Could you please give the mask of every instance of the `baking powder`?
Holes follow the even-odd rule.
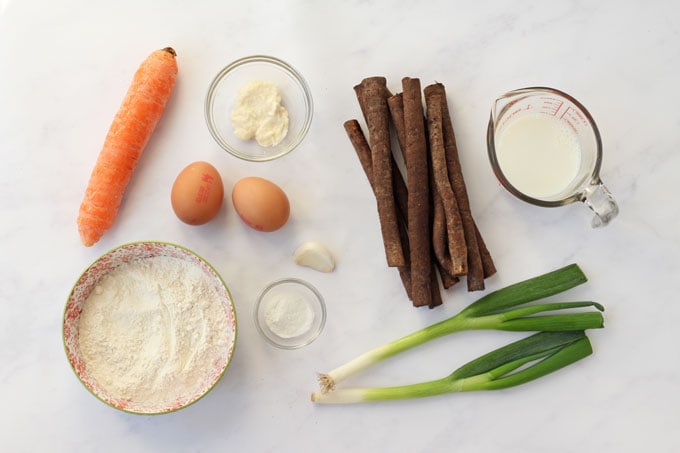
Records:
[[[80,318],[79,335],[80,350],[88,372],[112,397],[151,407],[174,402],[192,396],[205,387],[214,367],[228,352],[230,335],[227,327],[227,315],[219,296],[210,279],[200,269],[181,259],[162,256],[148,259],[131,261],[116,268],[100,280],[84,304]]]
[[[304,334],[311,328],[314,318],[314,314],[307,301],[303,298],[294,294],[277,294],[266,304],[264,318],[267,325],[271,331],[280,337],[288,339]]]

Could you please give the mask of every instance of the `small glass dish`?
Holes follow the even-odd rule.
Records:
[[[276,347],[284,349],[297,349],[312,343],[320,334],[324,327],[326,319],[326,307],[322,296],[314,286],[305,281],[295,278],[285,278],[272,282],[264,288],[259,297],[255,306],[254,318],[258,330],[266,341]]]
[[[313,114],[313,103],[310,89],[301,74],[286,62],[270,56],[255,55],[239,59],[231,63],[218,73],[209,87],[205,103],[205,116],[210,133],[219,145],[225,150],[236,157],[250,161],[269,161],[286,155],[300,144],[309,130]],[[231,121],[231,115],[240,89],[249,82],[254,80],[259,80],[273,82],[278,86],[281,97],[281,103],[289,112],[289,125],[287,135],[279,144],[269,147],[261,146],[254,140],[245,141],[238,138],[234,133]]]

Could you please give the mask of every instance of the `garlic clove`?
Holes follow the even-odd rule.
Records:
[[[321,243],[314,241],[307,241],[299,246],[294,253],[294,259],[296,264],[312,268],[321,272],[333,272],[335,265],[335,261],[330,251]]]

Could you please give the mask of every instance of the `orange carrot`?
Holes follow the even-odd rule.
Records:
[[[88,247],[97,242],[112,225],[116,217],[124,193],[143,150],[163,112],[166,104],[173,90],[178,72],[175,51],[168,47],[152,53],[140,66],[136,72],[124,100],[111,125],[90,178],[79,212],[77,223],[82,243]]]

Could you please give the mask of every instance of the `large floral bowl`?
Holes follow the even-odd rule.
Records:
[[[237,327],[235,310],[230,292],[221,277],[211,265],[192,251],[179,245],[163,242],[136,242],[120,246],[109,251],[93,262],[77,280],[67,299],[63,319],[63,342],[69,363],[82,384],[96,397],[113,408],[136,414],[163,414],[181,409],[197,401],[204,396],[214,387],[224,374],[232,357],[236,339]],[[122,264],[138,260],[147,260],[156,257],[169,257],[181,260],[199,269],[217,294],[225,315],[226,322],[220,323],[218,335],[226,346],[213,362],[205,365],[207,372],[198,379],[191,392],[169,400],[160,402],[136,401],[114,395],[91,373],[81,350],[80,337],[80,322],[84,305],[93,290],[102,278]]]

